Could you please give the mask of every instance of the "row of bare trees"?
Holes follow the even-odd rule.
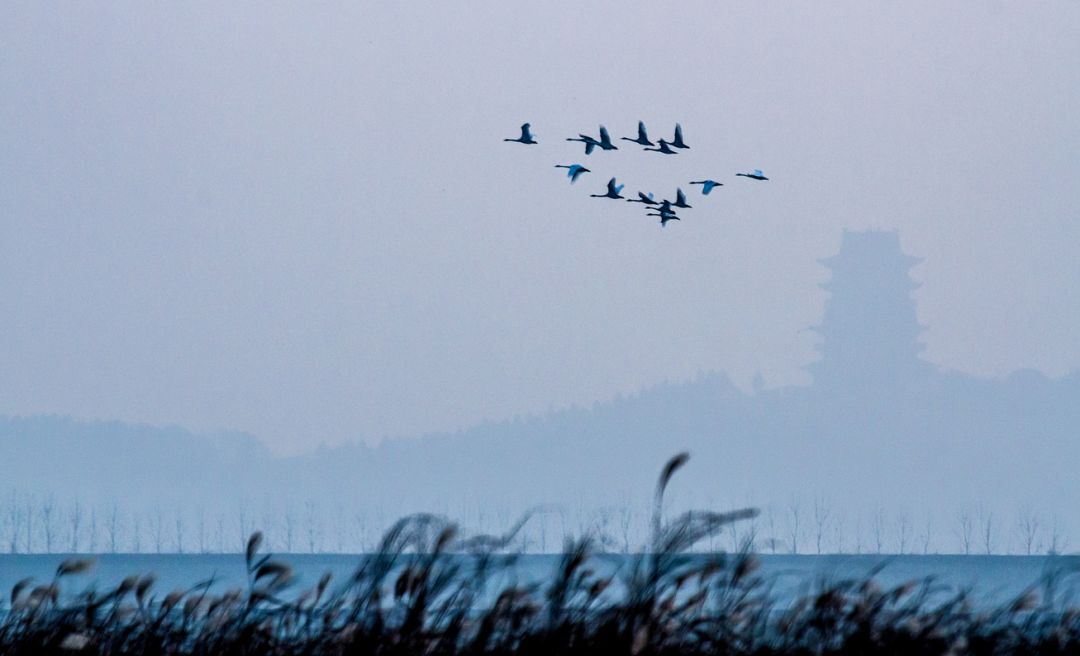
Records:
[[[257,529],[263,532],[270,548],[284,553],[353,552],[372,550],[383,532],[398,515],[387,511],[349,512],[340,505],[325,509],[311,500],[291,509],[255,511],[243,503],[228,511],[159,509],[131,510],[114,503],[105,507],[87,506],[77,500],[61,504],[51,495],[37,496],[12,493],[0,505],[0,549],[9,553],[122,553],[230,553],[242,550],[248,536]],[[1038,554],[1066,552],[1068,545],[1060,518],[1024,509],[1005,520],[990,512],[960,512],[946,522],[927,513],[916,518],[904,512],[889,514],[882,510],[864,515],[845,515],[820,496],[807,503],[795,498],[782,508],[769,507],[754,521],[731,524],[726,533],[712,537],[700,547],[706,550],[732,550],[749,547],[765,553],[966,554]],[[591,535],[598,550],[628,553],[640,549],[649,530],[647,513],[627,503],[592,510],[581,503],[576,509],[554,508],[535,514],[513,543],[518,550],[546,553],[558,551],[568,536]],[[518,515],[507,508],[479,508],[453,513],[467,531],[499,533],[514,523]]]
[[[1030,508],[1022,508],[1013,518],[1011,523],[1002,523],[992,512],[981,510],[976,513],[961,511],[945,526],[940,527],[932,514],[926,513],[917,519],[903,511],[890,515],[880,508],[867,517],[856,516],[846,523],[844,515],[832,509],[823,497],[816,497],[807,509],[799,499],[793,499],[782,511],[783,519],[782,528],[778,525],[774,508],[765,511],[771,538],[763,548],[767,551],[793,553],[846,553],[909,554],[958,553],[968,555],[1018,554],[1029,555],[1064,553],[1068,547],[1060,517],[1054,513],[1044,517]]]
[[[135,510],[114,503],[103,508],[85,505],[77,500],[60,505],[52,495],[37,496],[12,493],[0,505],[0,549],[9,553],[217,553],[242,551],[250,534],[257,529],[274,536],[278,543],[275,548],[289,552],[307,551],[350,550],[367,543],[366,520],[358,515],[349,518],[342,512],[327,517],[310,501],[297,511],[289,510],[281,514],[268,512],[257,514],[241,504],[234,512],[207,512],[201,509],[190,511],[165,509]],[[323,528],[330,523],[336,527],[332,532]],[[364,542],[356,544],[357,536]]]

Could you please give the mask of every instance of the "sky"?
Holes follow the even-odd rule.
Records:
[[[837,251],[843,229],[896,228],[906,251],[925,260],[912,270],[927,360],[943,368],[992,377],[1029,367],[1057,377],[1080,367],[1080,3],[936,2],[736,3],[545,3],[529,9],[515,3],[72,3],[58,7],[15,1],[0,7],[0,415],[47,414],[254,433],[280,454],[326,444],[420,434],[598,401],[718,369],[746,388],[758,371],[769,387],[809,383],[804,367],[817,358],[811,325],[821,320],[827,271],[817,261]],[[726,183],[706,198],[694,189],[682,221],[662,228],[631,204],[590,198],[614,174],[628,187],[670,196],[675,186],[708,176]],[[633,145],[587,157],[565,138],[606,125],[615,137],[631,136],[639,119],[660,137],[680,121],[691,149],[673,158],[639,151]],[[572,186],[554,164],[574,161],[593,169]],[[504,143],[531,121],[538,146]],[[759,167],[772,179],[760,184],[732,174]]]

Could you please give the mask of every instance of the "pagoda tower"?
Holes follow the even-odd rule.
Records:
[[[844,231],[839,252],[820,261],[831,271],[831,279],[822,286],[829,294],[821,324],[812,328],[821,336],[820,353],[822,358],[809,366],[815,386],[852,388],[873,387],[893,387],[915,382],[932,369],[919,355],[922,349],[919,337],[924,327],[918,323],[911,293],[918,285],[909,277],[909,270],[922,259],[903,254],[897,231]]]

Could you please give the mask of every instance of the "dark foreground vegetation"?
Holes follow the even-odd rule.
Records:
[[[732,522],[754,516],[752,508],[728,513],[693,510],[665,522],[661,512],[665,486],[687,456],[672,458],[660,476],[655,498],[651,546],[626,570],[612,576],[595,570],[588,537],[567,544],[558,569],[544,586],[521,586],[504,577],[514,557],[502,554],[522,524],[506,535],[460,537],[453,523],[432,514],[402,518],[384,537],[379,551],[364,559],[349,580],[334,582],[327,574],[311,590],[293,591],[291,567],[260,552],[261,534],[253,534],[246,551],[248,587],[215,594],[212,580],[159,596],[152,576],[130,577],[113,589],[63,595],[64,577],[90,569],[92,561],[74,559],[61,565],[50,583],[19,582],[10,593],[10,606],[0,621],[1,654],[490,654],[1020,654],[1080,654],[1080,608],[1068,604],[1052,576],[1002,608],[983,610],[964,592],[941,590],[930,579],[881,590],[870,579],[821,585],[795,601],[772,598],[768,581],[757,574],[753,553],[703,555],[686,553],[696,544]]]

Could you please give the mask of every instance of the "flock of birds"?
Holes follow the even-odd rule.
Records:
[[[612,177],[607,184],[606,192],[601,194],[590,194],[591,197],[640,203],[646,207],[648,216],[657,216],[662,227],[672,220],[681,220],[675,209],[691,209],[681,188],[677,187],[674,201],[666,199],[656,200],[651,192],[637,191],[637,198],[625,198],[621,194],[624,184],[617,184],[616,178]],[[691,148],[684,141],[681,125],[676,123],[672,141],[660,139],[655,143],[649,139],[644,123],[639,121],[636,138],[622,137],[620,139],[642,146],[643,150],[669,155],[677,155],[679,151]],[[583,134],[565,140],[584,143],[585,155],[591,155],[596,148],[605,151],[618,150],[605,127],[600,125],[598,138]],[[581,176],[592,171],[579,163],[567,164],[555,164],[556,168],[566,169],[571,185]],[[519,138],[507,138],[503,141],[531,145],[539,144],[532,132],[530,123],[523,123]],[[707,195],[723,183],[712,179],[689,181],[689,184],[701,185],[702,195]],[[747,173],[736,173],[735,176],[760,181],[769,180],[760,169]]]

